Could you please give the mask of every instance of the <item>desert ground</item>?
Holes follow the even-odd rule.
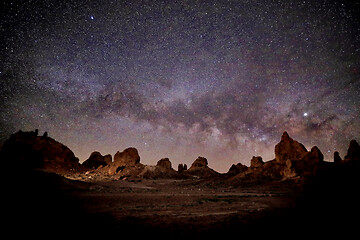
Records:
[[[357,217],[359,213],[358,200],[358,189],[352,187],[331,186],[326,183],[307,183],[299,179],[275,182],[267,184],[232,187],[220,181],[193,178],[189,179],[150,179],[134,178],[112,181],[84,181],[74,180],[41,170],[23,173],[8,190],[3,207],[4,218],[10,226],[19,226],[30,236],[48,236],[54,233],[62,237],[73,236],[87,237],[102,236],[131,236],[136,239],[154,236],[159,239],[201,239],[211,237],[229,237],[240,236],[288,238],[289,234],[297,237],[316,236],[330,236],[337,234],[350,236],[355,233],[358,225]]]
[[[179,235],[194,235],[200,233],[211,233],[222,228],[231,228],[233,223],[237,225],[251,223],[257,220],[256,218],[276,209],[280,211],[294,207],[294,201],[298,195],[293,189],[260,188],[246,188],[234,189],[230,187],[223,187],[207,183],[202,180],[187,179],[183,180],[164,179],[160,180],[135,179],[129,180],[94,184],[90,186],[89,190],[82,192],[78,195],[82,202],[82,206],[92,213],[109,215],[118,222],[131,222],[152,231],[165,232],[172,231]]]
[[[103,182],[87,182],[67,179],[47,172],[39,171],[25,184],[21,183],[26,190],[15,194],[19,200],[25,194],[31,195],[15,210],[20,212],[23,217],[18,223],[24,222],[24,226],[29,227],[30,231],[37,232],[38,228],[55,231],[71,231],[98,234],[102,235],[124,233],[130,234],[135,237],[150,236],[180,238],[212,236],[217,234],[230,235],[240,231],[244,233],[252,231],[254,235],[261,234],[255,230],[259,227],[263,228],[272,225],[274,220],[284,222],[280,215],[286,215],[289,210],[296,208],[296,201],[300,197],[297,187],[272,185],[235,188],[215,182],[202,179],[148,179],[134,178],[123,180]],[[36,216],[36,223],[32,222]],[[38,184],[39,180],[43,184]]]

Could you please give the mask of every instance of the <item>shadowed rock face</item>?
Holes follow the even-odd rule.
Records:
[[[170,161],[169,158],[164,158],[158,161],[156,166],[150,166],[148,165],[144,167],[144,170],[138,175],[144,178],[150,178],[154,179],[161,178],[176,178],[181,177],[178,172],[173,169]]]
[[[356,140],[351,140],[349,146],[347,153],[347,156],[346,154],[345,159],[357,160],[360,161],[360,147]]]
[[[288,159],[284,168],[282,172],[282,174],[285,178],[289,178],[297,176],[312,176],[316,175],[320,165],[323,161],[323,155],[321,152],[318,148],[319,147],[314,146],[311,150],[311,151],[306,153],[302,158],[298,160],[294,160]]]
[[[165,170],[172,170],[172,166],[170,161],[169,158],[164,158],[158,161],[156,166]]]
[[[66,146],[47,136],[37,136],[38,132],[39,131],[29,132],[18,131],[17,133],[11,135],[11,136],[4,144],[1,153],[1,157],[8,164],[15,166],[21,169],[42,168],[46,170],[61,174],[70,171],[78,171],[82,168],[79,163],[79,159],[75,157],[74,153]]]
[[[252,165],[249,165],[253,168],[255,168],[263,166],[264,163],[261,156],[256,156],[258,157],[253,156],[250,163]]]
[[[334,152],[334,162],[337,163],[342,161],[342,160],[340,156],[339,152],[335,151],[337,152]]]
[[[187,170],[187,165],[185,164],[179,164],[178,167],[178,172],[182,172]]]
[[[184,172],[187,174],[189,174],[194,175],[200,177],[214,177],[220,174],[208,167],[208,162],[206,158],[202,157],[199,156],[192,164],[190,168]]]
[[[248,168],[247,166],[242,164],[243,163],[239,163],[235,165],[235,164],[232,165],[227,173],[227,174],[231,175],[235,175],[246,171]]]
[[[202,168],[207,167],[208,163],[207,159],[203,157],[201,157],[199,156],[193,163],[189,169],[190,170],[196,168]]]
[[[85,161],[81,164],[85,167],[89,168],[96,169],[101,166],[105,166],[112,163],[112,158],[110,154],[103,156],[102,156],[100,152],[96,152],[96,151],[92,153],[91,153],[90,157]]]
[[[284,132],[281,138],[281,140],[275,147],[275,157],[276,161],[280,163],[284,163],[288,160],[298,160],[300,159],[308,152],[306,148],[300,143],[294,140],[289,136],[287,132]]]

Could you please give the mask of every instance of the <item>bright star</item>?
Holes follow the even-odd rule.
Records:
[[[307,117],[308,115],[308,113],[306,112],[302,114],[304,115],[302,116]]]

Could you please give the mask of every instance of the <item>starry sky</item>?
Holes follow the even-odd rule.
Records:
[[[303,0],[288,1],[284,0],[193,1],[144,1],[32,0],[14,1],[6,0],[1,2],[0,28],[0,145],[13,133],[20,129],[29,131],[36,128],[68,146],[82,162],[94,151],[99,151],[104,155],[132,146],[137,148],[143,164],[155,164],[160,158],[169,157],[175,169],[179,163],[191,164],[198,156],[207,157],[210,167],[220,172],[226,172],[233,163],[249,164],[251,156],[262,156],[265,161],[274,159],[274,146],[279,142],[283,131],[306,146],[308,150],[317,144],[327,160],[332,160],[333,152],[337,150],[343,158],[351,139],[360,140],[360,4],[353,1]]]

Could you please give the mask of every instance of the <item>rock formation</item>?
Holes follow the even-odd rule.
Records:
[[[101,166],[105,166],[111,164],[112,162],[112,157],[110,154],[103,156],[102,156],[100,152],[94,151],[96,152],[91,153],[90,157],[82,163],[83,166],[88,168],[95,169],[96,169]]]
[[[236,165],[234,164],[232,165],[227,173],[229,175],[234,175],[239,174],[246,171],[248,168],[247,166],[240,163],[236,164]]]
[[[4,144],[0,154],[3,164],[21,170],[25,170],[39,168],[62,175],[69,175],[76,173],[83,179],[91,178],[102,179],[110,179],[115,180],[127,177],[172,178],[211,178],[218,179],[219,173],[208,167],[208,160],[203,157],[199,157],[194,161],[188,170],[186,164],[178,164],[178,171],[173,170],[170,160],[167,158],[160,159],[155,166],[147,166],[140,163],[140,157],[136,148],[128,148],[121,152],[116,152],[113,163],[111,155],[102,156],[100,152],[93,152],[87,160],[80,166],[79,161],[69,148],[49,137],[45,134],[40,137],[37,129],[36,131],[26,132],[20,131],[12,135]],[[232,165],[227,174],[224,175],[226,179],[235,182],[245,182],[260,183],[285,179],[312,176],[317,176],[320,171],[329,169],[330,163],[323,163],[323,155],[316,145],[309,152],[302,144],[291,138],[287,132],[284,132],[279,143],[275,147],[275,159],[264,162],[261,156],[253,156],[248,167],[240,163],[236,165]],[[340,164],[333,164],[333,166],[342,166],[344,170],[352,169],[360,164],[360,146],[354,139],[350,143],[348,151],[342,162],[338,152],[334,152],[334,162],[340,162]],[[88,171],[90,167],[94,171]]]
[[[192,164],[190,168],[188,169],[190,170],[198,168],[203,168],[207,167],[208,163],[207,159],[203,157],[201,157],[199,156]]]
[[[280,163],[284,163],[288,160],[298,160],[302,158],[307,152],[307,149],[300,143],[294,140],[289,136],[287,132],[284,132],[281,138],[281,140],[275,147],[275,157],[276,161]]]
[[[343,158],[346,160],[348,159],[360,161],[360,147],[356,140],[351,140],[349,146],[347,153],[347,155]]]
[[[250,163],[251,164],[250,166],[251,168],[255,168],[262,167],[264,163],[261,156],[256,156],[258,157],[253,156]]]
[[[121,152],[118,151],[114,156],[114,160],[112,164],[111,163],[108,172],[109,175],[113,175],[125,169],[126,168],[130,168],[134,167],[139,166],[140,162],[140,157],[136,148],[128,148]]]
[[[342,161],[341,157],[340,156],[339,152],[335,151],[334,154],[334,163],[337,163]]]
[[[169,158],[164,158],[160,160],[157,163],[156,167],[166,170],[172,170],[172,166],[170,161]]]
[[[156,166],[145,166],[143,171],[139,174],[140,177],[149,178],[154,178],[152,179],[161,178],[177,178],[179,177],[179,173],[172,168],[172,165],[169,159],[170,158],[164,158],[158,161]]]
[[[306,152],[300,159],[288,159],[286,160],[286,164],[282,172],[283,177],[285,178],[289,178],[299,176],[312,176],[316,175],[320,165],[323,161],[323,155],[319,149],[315,146],[311,149],[311,151],[310,152]]]
[[[49,137],[43,137],[37,136],[39,131],[24,132],[20,130],[16,133],[11,135],[11,136],[4,144],[1,153],[1,157],[4,162],[9,165],[16,166],[18,170],[23,169],[41,168],[55,173],[62,174],[73,171],[79,171],[82,169],[78,159],[70,149],[66,146]]]
[[[192,164],[190,168],[186,171],[183,173],[189,174],[195,176],[193,175],[200,177],[213,177],[219,175],[219,173],[208,167],[208,162],[206,158],[202,157],[199,156]]]
[[[290,137],[287,132],[284,132],[279,143],[275,147],[275,159],[264,163],[260,156],[256,157],[254,156],[251,160],[251,166],[244,171],[241,172],[232,178],[232,181],[237,182],[256,182],[258,183],[298,177],[313,176],[317,174],[319,168],[323,161],[323,155],[319,149],[315,146],[308,152],[304,146]]]
[[[122,152],[117,151],[114,156],[114,163],[124,166],[133,166],[140,162],[140,157],[136,148],[131,147],[126,149]]]
[[[182,172],[187,170],[187,165],[185,164],[179,164],[178,167],[178,172]]]

